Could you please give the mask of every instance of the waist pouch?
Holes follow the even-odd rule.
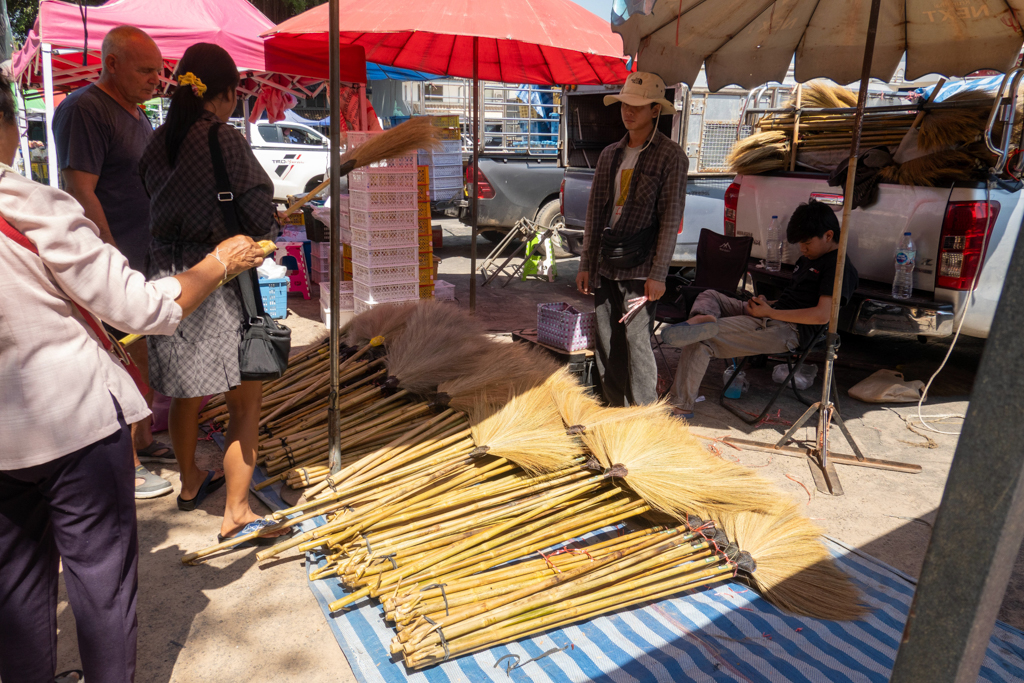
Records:
[[[601,254],[603,263],[614,269],[628,270],[644,264],[648,259],[657,234],[657,229],[652,227],[627,236],[617,236],[613,235],[610,228],[604,228],[601,245]]]

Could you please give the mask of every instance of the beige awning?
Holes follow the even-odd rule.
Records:
[[[749,88],[771,81],[781,81],[795,56],[795,78],[799,83],[822,76],[844,84],[860,79],[871,0],[654,0],[626,0],[622,3],[637,12],[612,29],[623,37],[624,53],[638,58],[639,69],[660,74],[666,82],[693,83],[703,63],[711,91],[733,84]],[[871,77],[889,82],[906,52],[906,80],[912,80],[931,73],[962,77],[983,68],[1005,72],[1013,67],[1024,41],[1020,22],[1024,15],[1024,0],[882,0]],[[653,4],[650,14],[642,13]]]

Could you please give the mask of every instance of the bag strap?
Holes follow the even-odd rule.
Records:
[[[109,334],[92,314],[75,301],[70,301],[107,351],[112,352],[124,361],[125,353],[122,347]],[[17,230],[4,218],[0,216],[0,231],[20,246],[38,256],[38,249],[24,234]]]
[[[216,123],[209,128],[209,143],[217,193],[216,198],[224,218],[225,225],[229,231],[235,234],[242,233],[228,173],[219,140],[220,123]],[[263,318],[265,314],[262,302],[262,294],[258,295],[258,279],[252,276],[254,269],[241,273],[238,277],[238,283],[241,294],[247,325],[255,318]]]

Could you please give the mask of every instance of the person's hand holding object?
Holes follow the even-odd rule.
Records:
[[[661,282],[648,278],[645,283],[645,295],[649,301],[656,301],[662,297],[666,290],[666,286],[664,282]]]
[[[577,288],[581,293],[589,295],[591,293],[589,289],[589,272],[582,271],[577,274],[576,283]]]
[[[747,301],[745,305],[745,312],[748,316],[763,318],[770,318],[774,309],[769,304],[763,295],[759,295]]]
[[[262,248],[253,240],[249,237],[244,235],[236,235],[218,244],[212,255],[226,268],[226,277],[232,277],[262,264],[265,257]]]

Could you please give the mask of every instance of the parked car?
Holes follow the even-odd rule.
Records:
[[[960,182],[942,187],[925,187],[880,183],[877,202],[850,213],[848,256],[859,272],[860,284],[840,320],[840,329],[862,335],[907,334],[923,337],[945,337],[952,334],[964,310],[974,275],[981,268],[974,299],[964,319],[962,334],[987,338],[1024,213],[1020,192],[1007,185],[993,190],[987,202],[985,184]],[[724,233],[753,236],[752,262],[765,257],[764,236],[774,214],[784,226],[796,206],[811,199],[830,203],[841,219],[843,196],[841,188],[829,187],[826,175],[803,172],[737,176],[726,192]],[[912,299],[896,300],[890,294],[895,271],[894,252],[903,232],[910,231],[917,250]],[[771,291],[784,285],[786,277],[754,272],[755,285],[771,299]],[[790,244],[783,263],[793,264],[800,253]],[[980,253],[987,238],[985,254]]]
[[[302,124],[285,122],[271,123],[263,121],[251,126],[251,145],[255,155],[274,183],[274,199],[284,202],[289,195],[302,195],[312,190],[325,179],[329,166],[329,139],[312,128]]]

